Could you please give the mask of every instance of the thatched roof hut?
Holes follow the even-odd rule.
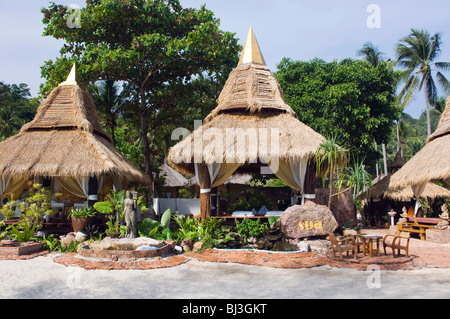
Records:
[[[165,163],[159,167],[160,172],[159,175],[165,179],[164,186],[169,188],[176,187],[183,187],[189,184],[189,180],[181,174],[175,170]]]
[[[450,185],[450,97],[447,101],[446,107],[440,121],[437,129],[427,140],[427,144],[397,172],[391,177],[391,187],[398,188],[409,186],[413,186],[419,189],[414,193],[418,194],[420,190],[428,181],[444,181]]]
[[[210,187],[215,187],[223,183],[235,172],[244,173],[256,169],[262,173],[274,173],[289,186],[299,191],[306,192],[304,180],[311,156],[325,139],[324,137],[297,119],[296,114],[285,102],[281,87],[265,63],[251,27],[238,66],[231,72],[218,100],[218,106],[206,117],[202,126],[198,128],[188,137],[170,149],[168,163],[177,170],[186,174],[194,174],[201,179],[202,172],[209,180],[203,192],[208,193]],[[270,170],[265,169],[269,164]]]
[[[388,174],[379,177],[373,180],[371,188],[369,193],[363,192],[357,197],[361,199],[368,197],[379,199],[390,199],[394,201],[404,202],[411,201],[414,197],[411,187],[405,187],[397,189],[391,187],[391,179],[392,175]],[[443,198],[450,197],[450,191],[442,187],[430,182],[426,184],[424,190],[420,196],[420,198],[433,200],[437,198]]]
[[[114,183],[124,185],[131,183],[149,184],[148,177],[137,168],[113,146],[111,138],[105,133],[101,126],[92,97],[78,86],[75,80],[75,65],[67,80],[54,89],[40,106],[34,119],[22,127],[19,133],[0,143],[0,175],[4,183],[0,190],[0,194],[19,193],[25,182],[35,177],[55,178],[64,188],[77,197],[87,197],[87,178],[96,176],[98,187],[108,193]],[[20,181],[23,185],[12,187]]]

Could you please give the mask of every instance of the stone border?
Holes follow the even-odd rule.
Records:
[[[77,266],[89,270],[93,269],[110,270],[129,270],[134,269],[143,270],[165,268],[177,266],[188,261],[188,258],[181,255],[176,255],[164,258],[158,257],[151,260],[146,259],[126,260],[119,260],[115,261],[101,260],[90,258],[86,258],[82,257],[76,253],[66,253],[52,259],[55,262],[67,266]]]
[[[81,247],[78,251],[79,255],[89,258],[103,258],[117,261],[124,258],[131,259],[150,258],[168,255],[172,252],[172,247],[168,245],[163,246],[163,247],[152,250],[107,250],[93,249]]]

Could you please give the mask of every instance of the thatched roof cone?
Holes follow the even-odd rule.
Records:
[[[164,186],[169,187],[182,187],[186,186],[189,182],[189,180],[165,163],[165,164],[159,167],[160,171],[159,175],[165,178],[165,181]]]
[[[373,180],[369,195],[371,198],[375,198],[379,199],[386,198],[391,199],[395,201],[409,201],[415,197],[411,188],[412,187],[404,187],[399,189],[391,187],[391,179],[392,175],[388,174],[379,177]],[[427,183],[423,192],[420,196],[420,198],[433,200],[437,198],[443,198],[450,197],[450,191],[444,188],[433,183]],[[366,192],[361,192],[358,196],[359,199],[363,199],[367,197]]]
[[[407,186],[421,184],[434,180],[436,181],[441,180],[446,181],[450,186],[450,98],[447,101],[446,108],[441,117],[437,130],[429,137],[425,146],[398,171],[391,177],[391,186],[395,188],[401,188]]]
[[[76,84],[74,73],[71,72],[67,80],[53,90],[40,106],[34,119],[23,126],[18,134],[11,137],[0,143],[0,174],[6,174],[29,177],[36,176],[48,177],[53,176],[98,176],[107,175],[118,176],[125,181],[148,184],[150,179],[135,166],[113,146],[111,138],[104,131],[101,126],[92,97]]]
[[[285,102],[281,87],[275,77],[263,61],[259,47],[251,29],[239,64],[231,73],[218,99],[218,106],[205,118],[203,126],[197,129],[187,138],[171,148],[168,158],[168,163],[177,170],[183,173],[194,175],[193,163],[239,163],[243,164],[256,163],[262,158],[277,158],[286,160],[291,162],[306,158],[315,152],[318,147],[326,138],[297,119],[296,114]],[[245,52],[250,48],[252,53]]]

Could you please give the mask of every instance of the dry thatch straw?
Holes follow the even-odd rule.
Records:
[[[296,114],[285,102],[281,87],[273,74],[265,64],[260,50],[251,27],[246,42],[239,64],[231,73],[218,99],[218,106],[205,118],[203,126],[197,129],[188,137],[170,149],[168,159],[168,163],[177,170],[188,175],[194,175],[194,163],[200,164],[229,163],[246,165],[255,163],[264,164],[272,159],[291,163],[306,159],[314,153],[325,138],[297,119]]]
[[[169,187],[182,187],[186,186],[189,182],[189,180],[169,166],[170,165],[164,164],[163,165],[159,167],[160,172],[159,175],[163,177],[164,177],[165,181],[164,182],[164,186]]]
[[[96,112],[92,97],[75,84],[73,85],[61,85],[55,88],[40,106],[34,119],[23,126],[18,134],[0,143],[0,174],[7,174],[26,177],[41,176],[45,177],[58,176],[74,176],[78,177],[110,175],[120,177],[123,181],[149,184],[149,178],[138,169],[113,146],[111,139],[103,130]]]
[[[400,188],[416,184],[421,184],[435,180],[441,180],[446,181],[450,186],[450,97],[447,101],[446,108],[443,113],[437,129],[428,139],[425,147],[421,150],[412,158],[398,171],[391,177],[391,186],[395,188]]]
[[[391,187],[391,179],[392,175],[388,174],[377,178],[373,182],[369,194],[370,197],[379,199],[386,198],[391,199],[395,201],[409,201],[415,197],[411,188],[412,187],[405,187],[397,189]],[[450,191],[442,187],[430,182],[431,183],[427,183],[423,192],[420,197],[424,199],[429,199],[433,200],[437,198],[443,198],[450,197]],[[359,194],[358,198],[362,199],[366,197],[366,192]]]

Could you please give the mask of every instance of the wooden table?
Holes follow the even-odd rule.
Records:
[[[374,252],[377,252],[377,256],[380,256],[380,242],[383,238],[383,236],[373,235],[358,235],[361,239],[363,243],[363,251],[364,257],[367,253],[367,249],[369,252],[369,256],[372,257]],[[374,248],[374,241],[376,241],[376,248]]]

